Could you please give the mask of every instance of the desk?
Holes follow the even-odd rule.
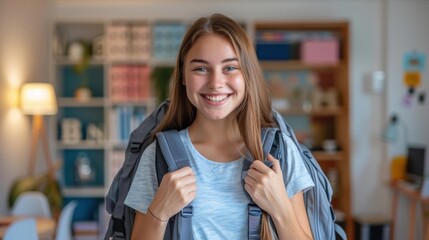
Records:
[[[394,230],[396,223],[396,218],[398,205],[399,195],[403,195],[404,196],[411,201],[409,208],[409,240],[415,240],[415,229],[416,211],[416,207],[418,203],[422,204],[422,209],[427,209],[429,206],[429,198],[423,198],[420,193],[420,190],[413,189],[413,188],[400,183],[401,182],[391,182],[390,185],[393,190],[393,200],[392,207],[393,219],[391,229],[390,235],[392,240],[394,236]],[[425,219],[428,217],[425,217],[424,220],[426,222],[424,238],[425,240],[429,240],[429,219]]]
[[[37,230],[39,238],[40,239],[53,239],[56,227],[56,223],[54,219],[50,218],[42,217],[38,217],[36,218]],[[0,216],[0,240],[4,237],[6,230],[9,225],[15,221],[25,218],[26,217],[18,216]]]

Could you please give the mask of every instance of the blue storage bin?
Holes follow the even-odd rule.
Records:
[[[258,59],[263,60],[289,60],[293,59],[293,53],[292,44],[288,43],[257,43],[256,46],[256,50],[258,58]]]

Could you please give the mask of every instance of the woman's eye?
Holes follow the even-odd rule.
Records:
[[[232,71],[237,69],[237,67],[233,66],[228,66],[223,69],[226,71]]]
[[[198,67],[194,69],[194,71],[203,72],[207,72],[208,70],[208,68],[204,67]]]

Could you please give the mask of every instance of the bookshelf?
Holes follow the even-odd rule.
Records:
[[[353,237],[353,224],[351,215],[350,184],[350,148],[349,107],[349,26],[347,22],[281,22],[256,22],[253,27],[255,44],[258,56],[266,78],[271,84],[273,91],[273,105],[293,127],[299,141],[309,147],[330,181],[334,191],[333,198],[333,204],[338,222],[343,223],[349,237]]]
[[[56,158],[63,162],[60,177],[65,204],[71,201],[78,201],[74,221],[77,225],[86,223],[103,222],[101,207],[112,180],[124,161],[124,155],[130,133],[154,108],[158,102],[151,79],[151,72],[160,67],[173,67],[177,46],[181,40],[187,25],[181,22],[153,22],[140,20],[126,21],[84,21],[57,20],[52,26],[52,59],[54,83],[58,98],[59,112],[55,120],[56,150]]]

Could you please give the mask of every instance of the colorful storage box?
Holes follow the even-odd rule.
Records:
[[[301,45],[301,59],[304,63],[315,64],[337,64],[339,61],[339,43],[337,39],[320,39],[316,40],[304,40]]]
[[[263,60],[291,60],[297,57],[296,55],[296,51],[294,51],[294,45],[290,43],[259,43],[257,44],[256,45],[256,50],[258,58],[258,59]]]

